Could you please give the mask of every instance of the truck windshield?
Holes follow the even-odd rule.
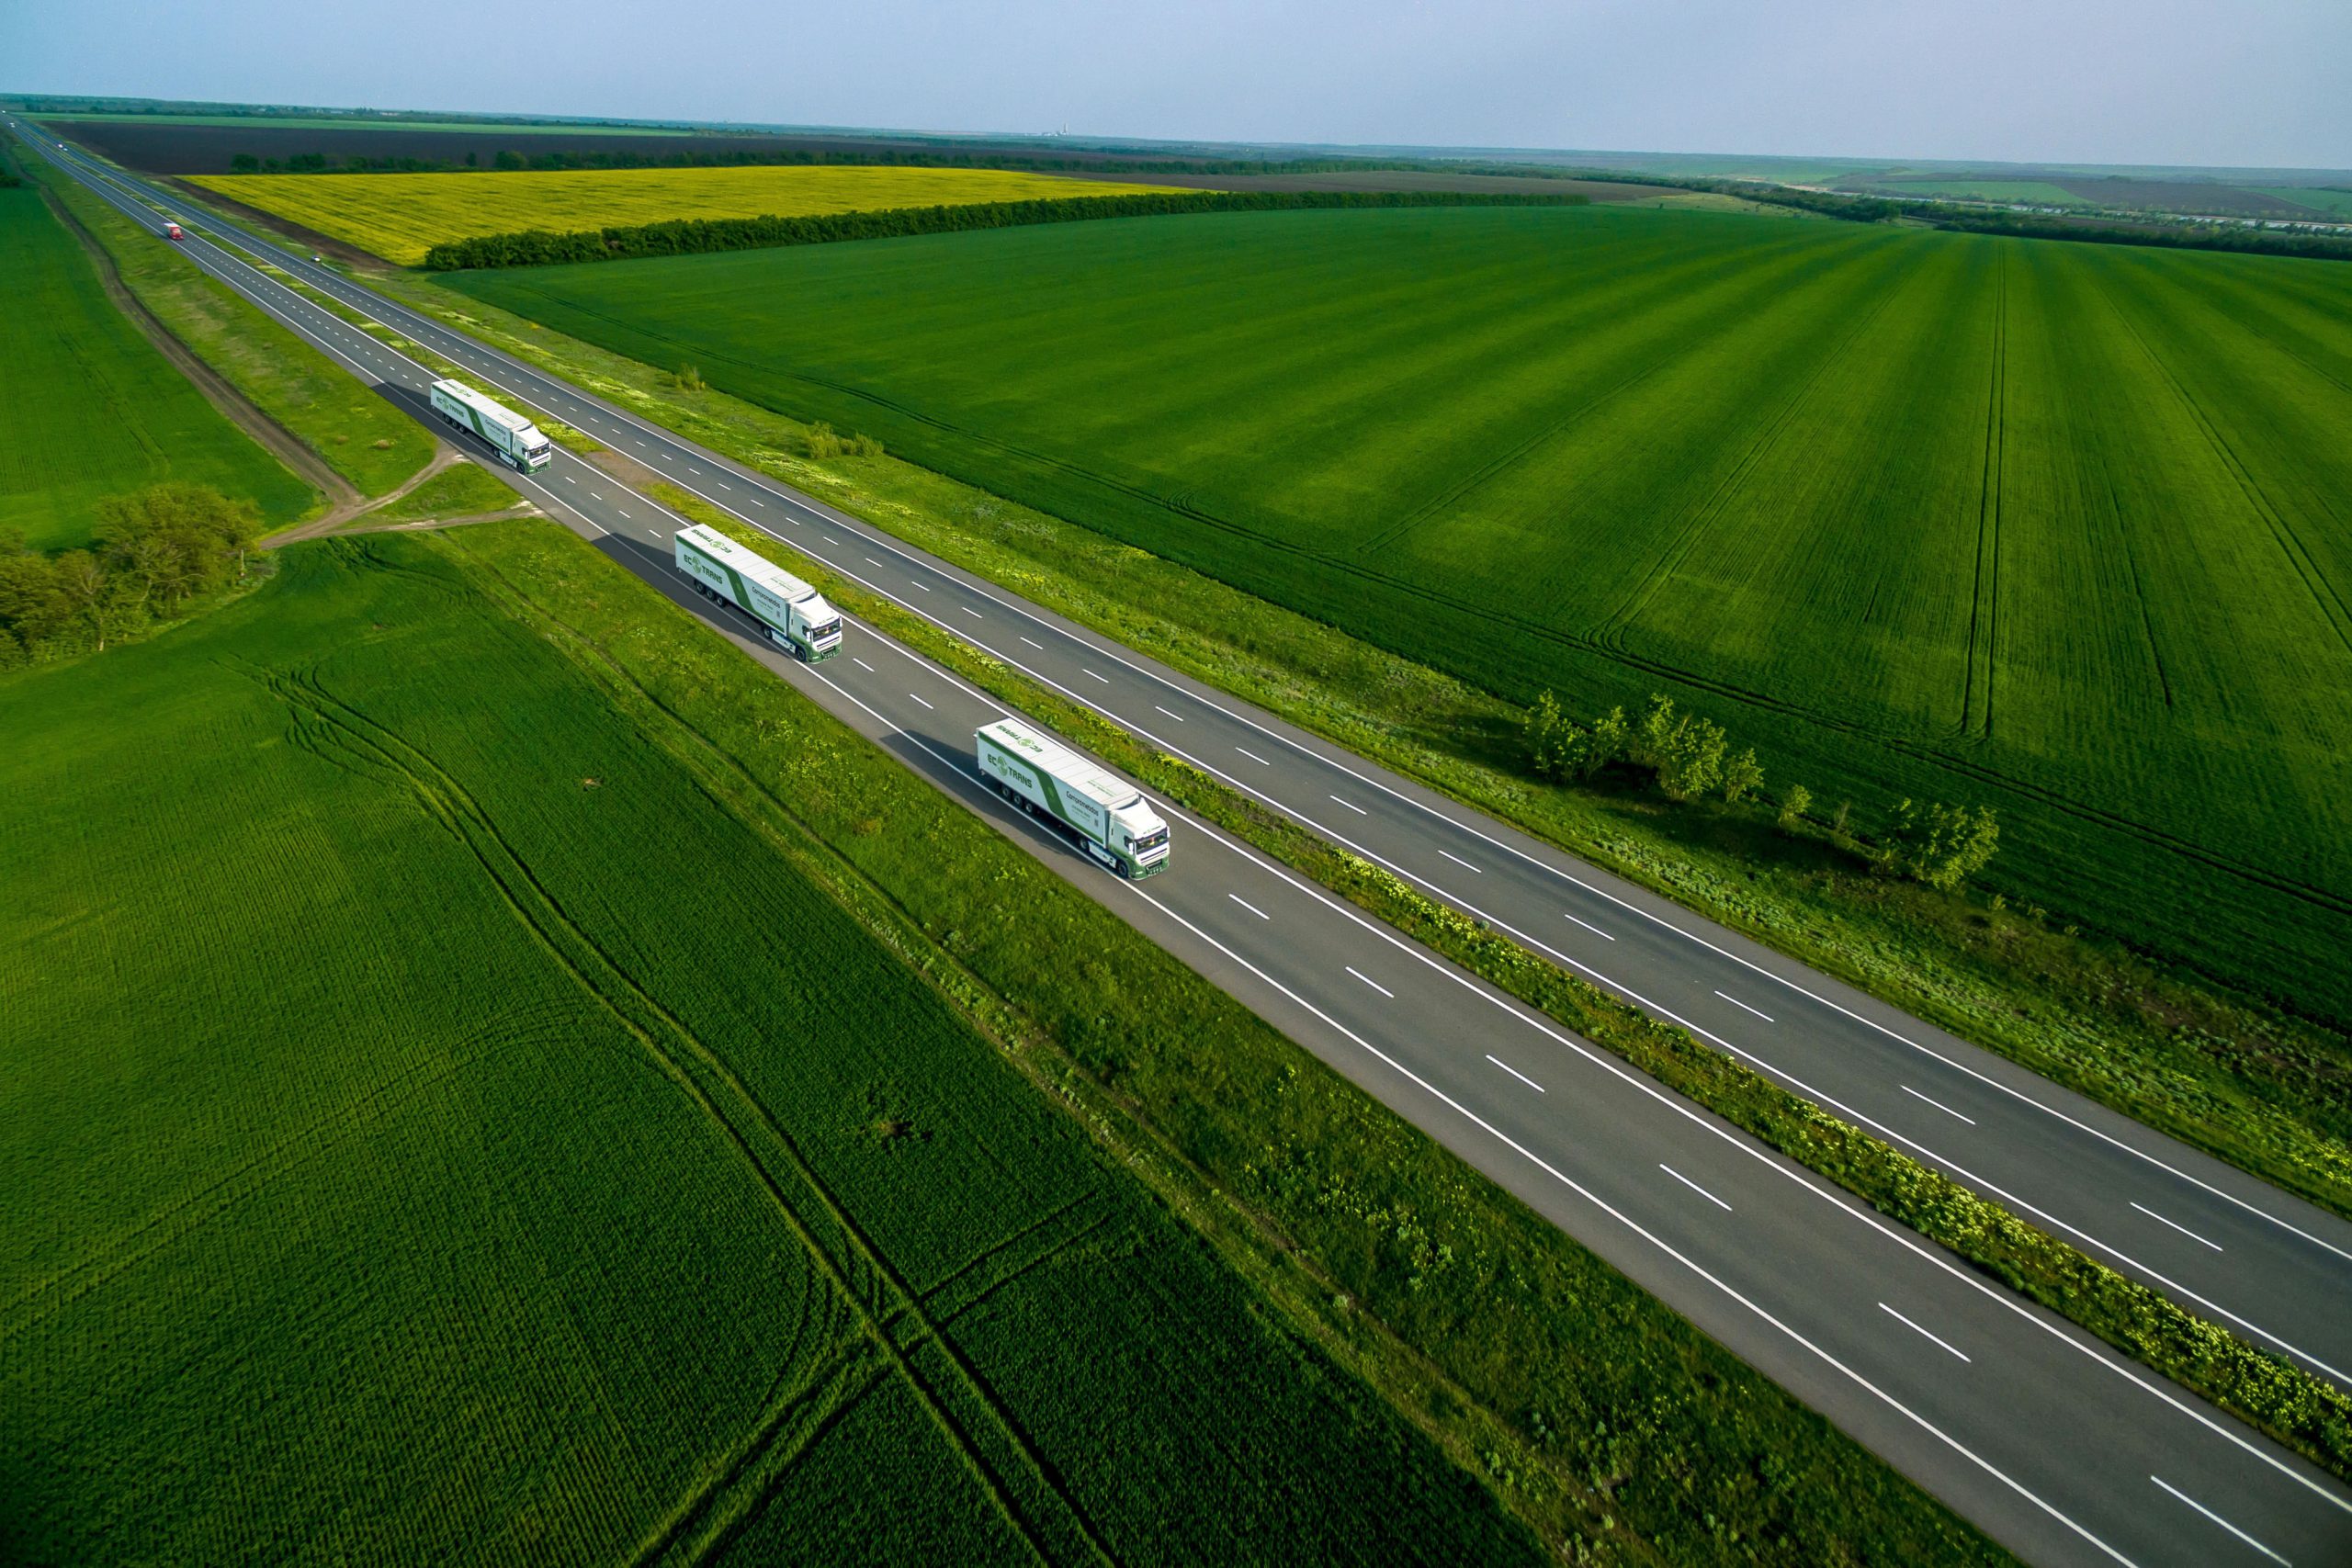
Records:
[[[1169,840],[1168,830],[1164,828],[1148,833],[1136,837],[1131,840],[1134,851],[1138,854],[1143,854],[1166,844]]]
[[[812,642],[821,643],[839,636],[841,629],[841,620],[835,619],[809,627],[809,636]]]

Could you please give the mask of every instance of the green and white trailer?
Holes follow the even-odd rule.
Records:
[[[805,662],[819,662],[841,651],[842,618],[816,589],[727,536],[701,525],[680,528],[673,536],[675,565],[703,596],[735,605],[762,624],[773,641],[796,652]]]
[[[1058,827],[1097,862],[1125,877],[1138,878],[1165,870],[1170,852],[1169,829],[1137,788],[1012,718],[987,725],[975,733],[979,771],[989,788],[1023,809]]]
[[[444,378],[434,383],[430,390],[431,406],[443,422],[478,435],[491,446],[501,461],[521,471],[535,471],[551,461],[551,444],[528,418],[506,408],[460,382]]]

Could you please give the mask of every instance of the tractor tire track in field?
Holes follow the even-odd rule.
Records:
[[[1964,688],[1959,730],[1962,739],[1991,739],[1999,600],[1999,543],[2007,409],[2007,362],[2009,289],[2009,252],[1995,251],[1994,336],[1987,401],[1986,426]]]
[[[704,1561],[722,1540],[740,1528],[798,1460],[883,1381],[889,1369],[869,1339],[861,1338],[839,1347],[797,1377],[780,1377],[759,1418],[703,1483],[680,1501],[628,1559],[634,1568],[647,1568],[673,1558],[688,1562]]]
[[[1903,290],[1899,283],[1890,285],[1789,396],[1761,431],[1753,437],[1731,468],[1679,526],[1668,547],[1622,603],[1588,634],[1591,645],[1613,655],[1623,655],[1626,630],[1690,557],[1707,527],[1776,444],[1824,379],[1843,362],[1849,350],[1860,340]]]
[[[757,1517],[796,1463],[880,1383],[888,1368],[873,1359],[869,1342],[861,1338],[847,1349],[837,1348],[820,1367],[789,1382],[781,1374],[760,1420],[718,1470],[674,1509],[671,1517],[631,1560],[636,1568],[647,1568],[670,1557],[689,1564],[707,1561]],[[974,1270],[1092,1201],[1088,1193],[1049,1213],[970,1259],[923,1292],[923,1303],[938,1327],[949,1327],[1002,1290],[1068,1252],[1110,1223],[1110,1215],[1097,1215],[983,1279],[971,1279]],[[927,1341],[927,1333],[920,1327],[902,1343],[910,1354]],[[903,1316],[900,1306],[892,1306],[884,1317],[894,1328]],[[681,1537],[700,1529],[695,1541],[681,1547]],[[703,1520],[725,1515],[706,1529]]]
[[[640,1045],[754,1175],[778,1215],[856,1315],[863,1334],[875,1345],[1038,1560],[1117,1562],[1066,1484],[936,1323],[922,1301],[853,1218],[792,1138],[715,1051],[635,981],[624,966],[577,924],[463,785],[415,746],[331,694],[310,671],[289,671],[259,677],[311,730],[308,744],[371,777],[401,784],[425,813],[466,845],[507,905],[537,942]],[[945,1390],[915,1363],[926,1339],[948,1366]],[[949,1407],[957,1393],[978,1406],[984,1431]],[[986,1451],[990,1432],[1013,1462],[1012,1471]],[[915,1325],[907,1342],[892,1332],[885,1314]],[[846,1256],[838,1258],[819,1233],[829,1229]]]
[[[2277,509],[2216,423],[2116,300],[2105,278],[2094,276],[2093,282],[2109,310],[2191,418],[2250,506],[2267,525],[2276,545],[2303,585],[2326,625],[2347,653],[2352,653],[2352,611],[2283,513]]]

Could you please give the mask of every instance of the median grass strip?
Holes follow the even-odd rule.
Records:
[[[435,449],[432,434],[355,379],[349,371],[203,272],[175,247],[142,231],[76,182],[35,163],[34,173],[113,259],[126,287],[187,348],[366,497],[385,494],[422,468]]]
[[[452,276],[448,288],[658,366],[694,362],[715,389],[881,440],[891,452],[1184,564],[1523,705],[1549,689],[1582,715],[1665,694],[1752,743],[1775,784],[1801,782],[1877,835],[1905,796],[1996,807],[2005,847],[1994,886],[2351,1020],[2352,844],[2333,806],[2352,792],[2352,578],[2335,498],[2352,487],[2352,269],[2309,262],[2020,242],[1839,222],[1785,223],[1596,207],[1221,214]]]
[[[2344,1477],[2352,1480],[2352,1396],[2180,1306],[1933,1169],[1778,1086],[1740,1062],[1657,1020],[1227,786],[1186,761],[1155,750],[1110,719],[1044,686],[930,622],[669,485],[654,488],[662,502],[776,558],[820,587],[837,606],[861,616],[1143,783],[1540,1010],[2013,1288]]]
[[[628,709],[667,715],[711,794],[783,840],[813,838],[834,892],[1001,1038],[1044,1091],[1070,1104],[1122,1164],[1144,1176],[1317,1340],[1411,1412],[1571,1562],[1999,1562],[2003,1555],[1925,1495],[1568,1238],[1288,1041],[989,826],[686,617],[645,584],[549,524],[494,524],[419,538],[495,588]]]

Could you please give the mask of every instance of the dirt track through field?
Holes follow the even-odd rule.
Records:
[[[50,191],[41,192],[48,208],[88,254],[108,298],[176,368],[225,416],[327,498],[330,510],[322,524],[345,520],[367,504],[367,499],[298,437],[279,424],[191,351],[127,288],[111,256]]]

